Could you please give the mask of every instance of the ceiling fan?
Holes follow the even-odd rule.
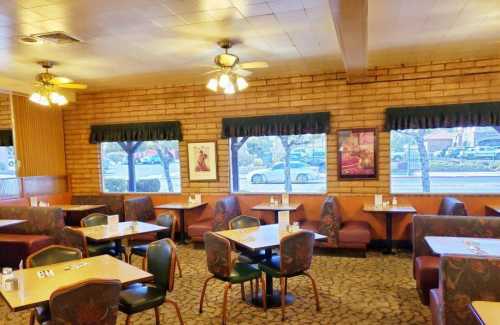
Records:
[[[218,42],[218,44],[224,51],[224,53],[217,55],[214,59],[214,63],[216,64],[216,68],[205,73],[206,74],[217,74],[218,77],[210,79],[206,87],[216,93],[219,88],[223,89],[225,94],[234,94],[236,89],[233,82],[235,82],[239,92],[247,88],[248,84],[244,78],[252,74],[251,69],[257,69],[266,68],[269,66],[267,62],[261,61],[245,62],[241,62],[238,56],[232,53],[229,53],[229,49],[234,45],[234,41],[227,39]]]
[[[49,69],[53,67],[55,63],[51,61],[42,61],[37,63],[46,71],[36,74],[36,81],[35,85],[38,90],[31,94],[30,100],[38,104],[45,106],[50,106],[53,104],[60,106],[66,105],[68,102],[65,96],[56,91],[61,88],[68,89],[86,89],[87,85],[84,84],[74,83],[72,79],[61,76],[57,76],[49,72]]]

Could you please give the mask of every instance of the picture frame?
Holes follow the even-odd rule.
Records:
[[[337,131],[337,154],[338,180],[363,180],[370,179],[374,180],[378,179],[378,151],[377,130],[374,128],[361,128],[357,129],[342,129]]]
[[[191,142],[187,144],[188,152],[188,163],[189,181],[217,181],[217,147],[215,141],[208,141],[206,142]]]

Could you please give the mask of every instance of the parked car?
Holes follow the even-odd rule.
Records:
[[[284,178],[285,173],[284,170],[285,166],[284,162],[275,163],[271,168],[255,170],[249,173],[247,177],[249,182],[253,184],[278,183],[284,183],[285,179]],[[318,168],[302,162],[292,161],[290,165],[291,182],[303,184],[308,183],[311,181],[319,179],[320,176]]]
[[[462,155],[463,158],[470,159],[500,159],[500,148],[487,146],[477,146],[475,147],[466,148],[463,152]]]
[[[147,156],[140,158],[138,162],[140,164],[145,164],[149,165],[160,164],[162,163],[160,158],[157,156]]]

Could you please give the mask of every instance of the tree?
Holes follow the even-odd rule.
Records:
[[[230,142],[231,143],[230,147],[231,153],[231,167],[233,178],[232,180],[233,192],[239,192],[239,175],[238,156],[238,152],[248,139],[248,137],[242,137],[239,141],[238,138],[232,138]]]
[[[174,149],[173,142],[169,141],[154,141],[154,147],[156,152],[162,163],[163,170],[167,184],[168,192],[172,192],[174,191],[172,179],[170,173],[170,164],[175,161],[175,157],[172,151]]]
[[[135,192],[136,186],[136,181],[134,161],[134,154],[143,142],[141,141],[136,142],[132,141],[128,141],[124,142],[118,142],[121,148],[125,151],[127,155],[128,173],[128,192]]]
[[[426,133],[426,129],[419,129],[417,130],[411,130],[395,131],[401,134],[411,137],[416,144],[419,155],[421,166],[421,171],[422,189],[424,193],[430,193],[430,166],[428,154],[425,145],[425,140],[424,138]],[[411,151],[411,147],[407,149],[409,154]]]
[[[306,144],[311,141],[301,134],[297,136],[278,136],[281,142],[285,152],[284,161],[284,182],[285,192],[290,193],[292,192],[292,183],[290,167],[290,154],[293,146]]]

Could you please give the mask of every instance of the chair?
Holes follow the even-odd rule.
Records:
[[[320,309],[318,292],[314,278],[306,272],[310,267],[312,260],[314,245],[314,233],[307,231],[301,231],[284,236],[280,241],[280,255],[272,257],[270,261],[261,262],[259,265],[262,271],[271,276],[280,279],[282,320],[285,321],[285,308],[286,282],[287,278],[303,275],[307,277],[311,280],[316,302],[316,310],[319,311]]]
[[[238,199],[235,195],[229,195],[216,202],[215,210],[215,214],[213,219],[204,220],[191,224],[188,228],[188,234],[193,241],[198,242],[202,242],[204,239],[204,234],[209,231],[219,231],[228,229],[228,222],[235,217],[241,215],[240,205]]]
[[[468,306],[472,301],[500,301],[500,258],[496,257],[466,256],[443,255],[441,259],[439,273],[439,287],[430,290],[430,305],[433,325],[474,325],[479,323],[474,318]]]
[[[260,226],[260,219],[250,216],[242,215],[236,217],[232,219],[228,222],[229,229],[239,229]],[[260,250],[256,251],[248,249],[240,245],[236,245],[236,248],[243,254],[239,256],[239,262],[254,263],[255,261],[259,261],[265,258],[265,250]]]
[[[82,252],[75,248],[58,245],[51,245],[32,254],[27,259],[27,266],[28,268],[48,265],[67,261],[81,259],[82,257]],[[29,324],[31,325],[35,324],[35,318],[40,325],[50,320],[50,311],[49,304],[43,304],[34,308],[30,315],[30,319]]]
[[[155,312],[156,324],[160,324],[158,307],[165,302],[172,304],[175,309],[181,325],[183,322],[178,305],[173,301],[167,298],[167,291],[171,292],[174,286],[174,282],[176,247],[173,241],[167,238],[153,242],[148,247],[146,257],[147,262],[146,267],[148,272],[154,275],[154,283],[150,284],[145,284],[133,285],[121,291],[119,308],[123,313],[127,314],[126,324],[129,325],[130,321],[132,315],[153,308]]]
[[[371,240],[371,229],[369,223],[362,221],[342,221],[342,217],[340,211],[338,202],[335,196],[327,196],[322,205],[319,220],[307,220],[302,222],[301,228],[322,234],[328,237],[326,242],[319,241],[314,244],[321,247],[359,249],[366,252],[367,246]]]
[[[50,307],[52,318],[50,325],[65,325],[69,324],[76,325],[111,325],[116,324],[121,284],[119,280],[112,280],[92,279],[77,284],[61,288],[52,293],[50,299]]]
[[[113,256],[120,256],[123,254],[125,257],[126,262],[127,260],[127,256],[124,247],[121,246],[121,241],[114,241],[96,242],[88,239],[87,247],[89,254],[89,256],[93,256],[107,254]],[[108,216],[104,214],[100,213],[93,213],[81,219],[81,227],[89,227],[103,225],[107,225],[108,221]]]
[[[225,282],[222,315],[222,323],[226,325],[228,317],[227,316],[228,294],[233,284],[240,284],[242,299],[245,300],[244,283],[248,281],[256,280],[257,283],[255,292],[254,294],[252,285],[252,296],[255,297],[258,295],[259,287],[259,280],[262,284],[262,294],[264,297],[266,289],[262,272],[256,267],[252,265],[244,263],[239,263],[233,264],[231,245],[227,239],[213,232],[207,232],[204,236],[204,243],[207,259],[208,270],[212,275],[205,280],[202,290],[199,307],[199,313],[203,312],[203,303],[206,289],[208,282],[212,279],[217,279]],[[263,299],[263,304],[265,311],[267,308],[266,303],[266,299]]]
[[[162,239],[170,237],[172,239],[174,238],[175,230],[175,220],[173,216],[169,214],[163,214],[158,217],[156,223],[159,225],[167,228],[166,230],[157,233],[157,240]],[[147,251],[149,244],[138,245],[132,246],[128,259],[131,263],[132,259],[132,255],[135,255],[143,257],[142,264],[142,268],[145,269],[145,263],[146,259],[145,259]],[[179,277],[182,277],[182,272],[177,253],[175,263],[177,266],[179,273]]]
[[[440,215],[450,215],[467,216],[467,211],[464,203],[461,201],[453,197],[444,197],[442,200],[437,214]]]
[[[138,221],[150,223],[156,223],[156,215],[153,203],[151,197],[147,196],[141,197],[131,198],[124,201],[124,217],[125,221]],[[147,233],[143,234],[135,235],[129,238],[129,245],[141,244],[148,243],[155,241],[157,238],[155,233]]]

